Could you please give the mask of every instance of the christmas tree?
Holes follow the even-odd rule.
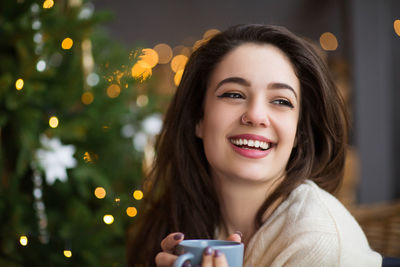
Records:
[[[95,11],[92,2],[77,0],[52,1],[9,0],[1,2],[0,17],[0,196],[0,266],[125,266],[125,234],[128,226],[141,213],[137,209],[143,194],[140,188],[146,157],[151,159],[152,143],[161,126],[161,115],[164,99],[159,99],[151,89],[151,71],[157,61],[151,50],[137,48],[129,50],[106,35],[98,26],[110,18],[110,13]]]

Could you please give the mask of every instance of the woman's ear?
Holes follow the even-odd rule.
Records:
[[[201,119],[196,125],[195,132],[196,136],[201,139],[203,138],[203,122]]]

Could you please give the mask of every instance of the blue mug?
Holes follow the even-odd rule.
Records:
[[[225,256],[227,260],[229,267],[242,267],[243,263],[243,259],[244,247],[242,243],[231,241],[216,240],[198,239],[192,240],[184,240],[177,245],[176,251],[179,256],[174,263],[173,267],[181,267],[185,261],[190,261],[192,266],[201,265],[204,250],[206,247],[210,247],[214,250],[218,250],[222,252]]]

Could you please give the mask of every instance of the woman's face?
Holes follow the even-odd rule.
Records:
[[[300,107],[300,83],[288,58],[279,48],[271,45],[247,43],[236,48],[226,55],[210,76],[205,99],[204,116],[196,126],[196,135],[203,140],[205,154],[211,167],[214,178],[221,179],[238,179],[242,181],[259,182],[269,182],[284,175],[286,165],[294,145]]]

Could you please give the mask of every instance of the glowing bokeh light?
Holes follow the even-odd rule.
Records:
[[[73,40],[70,38],[69,37],[65,38],[62,42],[61,47],[65,50],[66,50],[70,49],[73,45]]]
[[[127,215],[130,217],[135,217],[137,214],[137,209],[134,207],[128,207],[126,210]]]
[[[52,0],[45,0],[43,4],[43,8],[48,9],[53,7],[54,5],[54,1]]]
[[[139,95],[136,100],[136,102],[137,106],[142,107],[143,107],[147,105],[149,100],[147,95],[142,95],[144,94],[140,95]]]
[[[320,44],[323,49],[327,51],[332,51],[336,50],[338,46],[338,42],[336,36],[333,34],[329,32],[324,32],[320,37]]]
[[[68,258],[72,257],[72,252],[69,250],[64,250],[63,252],[64,256]]]
[[[120,87],[116,84],[114,84],[110,85],[107,89],[107,96],[111,98],[115,98],[118,97],[121,91]]]
[[[203,39],[209,40],[208,39],[221,32],[217,29],[210,29],[206,31],[203,35]]]
[[[162,64],[166,64],[171,60],[173,53],[171,48],[168,44],[162,43],[161,44],[157,44],[153,49],[158,53],[159,59],[159,63]]]
[[[179,85],[183,74],[183,69],[181,69],[177,71],[174,77],[174,83],[177,87]]]
[[[50,116],[49,122],[49,126],[52,128],[57,128],[59,124],[59,121],[57,117],[56,116],[52,116],[51,118]]]
[[[19,241],[22,246],[27,246],[28,242],[28,240],[27,236],[24,235],[20,237]]]
[[[171,62],[171,68],[175,73],[180,70],[184,68],[187,62],[188,58],[187,56],[183,55],[178,55],[174,57]]]
[[[19,78],[15,83],[15,86],[17,90],[21,90],[23,88],[24,84],[24,83],[23,79]]]
[[[179,45],[173,48],[173,55],[179,55],[179,54],[183,55],[188,56],[190,55],[191,51],[189,48],[182,45]]]
[[[81,99],[82,103],[86,105],[88,105],[92,103],[94,99],[94,97],[92,93],[90,92],[86,92],[82,94]]]
[[[394,23],[394,28],[395,32],[399,37],[400,35],[400,20],[395,20]]]
[[[102,187],[97,187],[94,192],[94,194],[98,199],[102,199],[105,198],[106,194],[106,190]]]
[[[114,217],[111,215],[107,214],[105,215],[104,215],[103,219],[104,223],[108,224],[112,224],[114,221]]]
[[[97,154],[86,151],[83,156],[84,161],[88,163],[92,163],[96,161],[97,161],[98,157],[98,155]]]
[[[46,63],[44,60],[39,60],[36,66],[37,71],[42,72],[46,69],[47,64]]]
[[[140,190],[135,190],[133,194],[133,197],[137,200],[141,200],[143,197],[143,192]]]
[[[137,62],[132,68],[131,71],[132,77],[139,80],[143,81],[150,77],[152,74],[152,70],[149,65],[145,62],[140,62],[142,63]]]
[[[150,48],[145,48],[143,49],[142,50],[142,54],[139,58],[141,59],[138,62],[138,64],[143,64],[143,62],[147,63],[147,66],[146,64],[142,67],[148,67],[153,68],[157,65],[159,61],[159,57],[157,52],[154,50]]]
[[[197,50],[205,41],[206,40],[200,39],[202,40],[197,40],[193,45],[193,51]]]

